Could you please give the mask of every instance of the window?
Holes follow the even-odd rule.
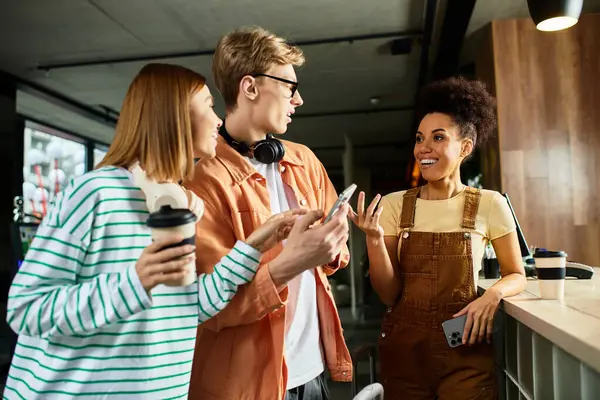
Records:
[[[86,146],[84,140],[69,135],[59,131],[28,122],[25,129],[24,156],[24,176],[23,189],[24,211],[28,214],[34,214],[42,217],[46,215],[50,204],[52,204],[58,193],[64,189],[71,179],[86,172]]]
[[[102,159],[103,159],[106,154],[108,150],[108,147],[100,145],[95,145],[93,153],[93,164],[95,168]]]

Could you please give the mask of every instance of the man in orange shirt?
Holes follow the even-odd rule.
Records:
[[[201,400],[325,400],[329,398],[324,376],[326,367],[335,381],[350,381],[352,374],[351,359],[343,337],[341,324],[327,278],[331,274],[348,263],[349,255],[346,245],[348,230],[346,214],[349,208],[343,207],[334,219],[322,225],[296,227],[285,244],[281,244],[264,255],[254,280],[240,288],[228,306],[216,316],[199,326],[190,386],[189,398]],[[210,272],[218,260],[230,250],[237,239],[243,239],[271,215],[297,207],[323,211],[313,219],[319,219],[334,205],[337,195],[322,164],[308,148],[302,145],[276,139],[271,134],[285,134],[296,108],[303,104],[294,68],[304,63],[302,51],[262,28],[243,28],[228,34],[219,41],[213,60],[214,80],[226,103],[226,117],[218,139],[216,158],[198,163],[193,180],[184,184],[205,201],[205,215],[197,226],[197,272]]]

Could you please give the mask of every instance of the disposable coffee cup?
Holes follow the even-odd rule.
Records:
[[[499,279],[501,275],[500,272],[500,268],[498,260],[495,258],[491,258],[487,259],[483,259],[484,275],[485,279]]]
[[[560,300],[564,298],[564,288],[566,272],[566,262],[567,254],[563,251],[551,251],[544,249],[537,249],[533,256],[535,260],[536,273],[540,289],[540,295],[542,299],[553,299]]]
[[[184,236],[184,240],[178,243],[171,245],[165,248],[177,247],[189,244],[194,245],[196,232],[195,227],[197,220],[196,215],[191,211],[187,209],[174,209],[169,206],[162,206],[158,211],[150,214],[146,224],[151,230],[152,240],[155,241],[167,238],[176,235]],[[184,266],[186,273],[183,278],[171,281],[165,282],[166,286],[187,286],[193,284],[197,278],[195,263],[196,262],[192,261]]]

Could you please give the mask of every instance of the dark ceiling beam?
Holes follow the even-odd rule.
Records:
[[[111,115],[115,116],[116,119],[118,119],[120,115],[120,112],[110,107],[103,104],[99,104],[98,107],[99,108],[103,110],[107,115]]]
[[[422,42],[421,55],[418,78],[418,91],[427,83],[429,68],[429,57],[432,38],[435,25],[435,18],[438,5],[438,0],[427,0],[425,5],[424,32]],[[407,184],[411,182],[411,178],[414,167],[415,160],[411,150],[406,171],[406,180]],[[413,131],[416,131],[419,123],[416,119],[416,114],[413,124]]]
[[[109,112],[102,112],[88,105],[73,99],[63,94],[33,82],[27,81],[14,76],[18,90],[24,92],[41,99],[86,118],[100,123],[112,128],[116,127],[117,119]]]
[[[422,41],[421,56],[419,68],[418,83],[418,87],[421,88],[427,81],[429,66],[429,60],[430,50],[434,27],[436,10],[438,6],[438,0],[427,0],[425,7],[424,32]]]
[[[405,160],[398,159],[393,161],[381,161],[381,162],[365,164],[363,165],[355,163],[358,166],[362,166],[369,169],[373,170],[377,170],[381,169],[393,173],[398,170],[398,176],[402,176],[401,175],[402,166]],[[343,170],[344,166],[339,164],[335,165],[324,165],[329,174],[330,169],[335,170]]]
[[[151,61],[170,59],[186,58],[204,56],[213,54],[216,49],[201,50],[182,52],[145,55],[107,59],[91,60],[86,60],[71,62],[41,65],[37,66],[37,70],[48,71],[62,69],[111,64]],[[406,31],[400,31],[379,33],[326,38],[293,42],[289,42],[298,46],[303,47],[346,42],[351,43],[358,41],[372,40],[403,37],[419,37],[423,35],[423,32],[419,30],[408,30]]]
[[[353,144],[352,147],[353,150],[369,150],[378,149],[403,148],[408,144],[405,142],[388,142],[384,143],[358,144]],[[310,146],[310,149],[316,152],[335,151],[343,151],[347,150],[345,146]]]
[[[439,40],[437,55],[433,66],[432,77],[435,80],[447,78],[457,73],[459,65],[459,58],[461,49],[470,21],[477,0],[448,0]]]
[[[324,117],[341,116],[383,113],[394,112],[413,111],[415,106],[409,105],[411,106],[406,106],[383,108],[362,109],[354,110],[327,111],[323,112],[305,113],[301,113],[294,115],[293,119],[304,118],[313,118]]]
[[[325,117],[345,116],[352,115],[388,113],[397,112],[406,112],[414,110],[414,106],[399,106],[401,107],[378,108],[369,109],[351,110],[330,111],[310,113],[301,113],[293,116],[294,119],[301,119]],[[114,116],[117,120],[119,116],[119,111],[104,105],[97,106],[103,110],[104,110],[106,116]]]

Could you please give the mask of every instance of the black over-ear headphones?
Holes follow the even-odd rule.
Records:
[[[251,157],[264,164],[270,164],[281,161],[285,154],[285,148],[282,142],[276,138],[271,134],[267,134],[266,139],[257,142],[251,145],[234,140],[225,128],[225,122],[219,130],[220,134],[230,146],[240,153],[241,155]]]

